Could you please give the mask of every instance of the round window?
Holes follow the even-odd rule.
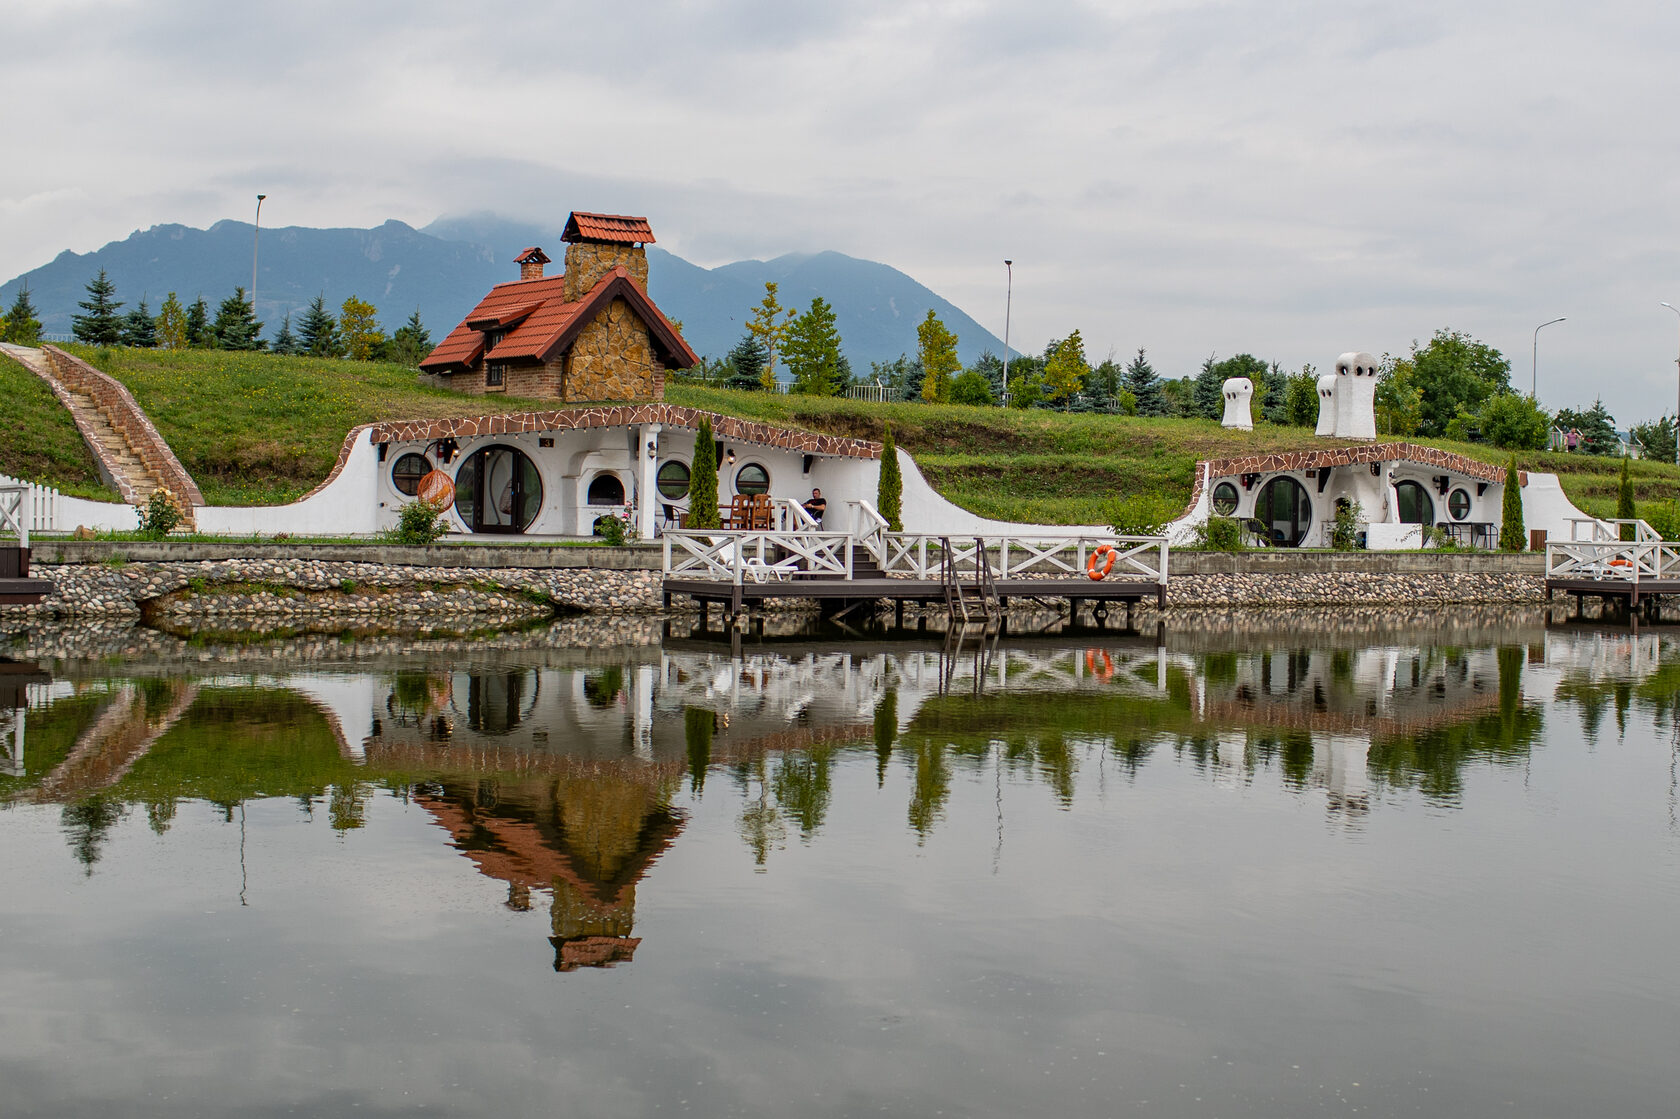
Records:
[[[1434,523],[1434,514],[1433,501],[1424,486],[1416,481],[1407,480],[1399,483],[1395,486],[1396,499],[1400,523],[1429,525]]]
[[[679,499],[688,495],[691,479],[690,469],[687,464],[677,460],[669,460],[659,467],[657,475],[657,488],[662,497],[673,500]]]
[[[1295,547],[1300,545],[1310,526],[1312,518],[1311,501],[1304,487],[1287,474],[1273,478],[1263,487],[1255,501],[1255,517],[1264,524],[1273,544],[1277,546]]]
[[[1449,511],[1454,520],[1462,521],[1468,516],[1471,508],[1471,498],[1467,491],[1461,488],[1453,490],[1448,499]]]
[[[1221,482],[1213,489],[1212,500],[1213,508],[1216,514],[1223,517],[1231,516],[1235,511],[1238,505],[1238,493],[1236,488],[1231,482]]]
[[[748,463],[738,471],[735,481],[735,491],[740,494],[754,495],[768,493],[770,481],[766,468],[756,463]]]
[[[394,487],[403,494],[411,497],[417,494],[420,481],[433,468],[422,454],[410,452],[400,456],[394,464],[391,476]]]

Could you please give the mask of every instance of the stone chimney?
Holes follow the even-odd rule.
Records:
[[[561,238],[566,242],[564,299],[568,302],[580,301],[601,279],[617,267],[624,267],[632,279],[646,291],[648,272],[645,244],[655,240],[645,218],[617,215],[593,214],[574,212],[569,218]]]
[[[520,282],[544,279],[544,265],[550,262],[550,258],[545,255],[540,247],[531,247],[524,250],[514,259],[520,266]]]

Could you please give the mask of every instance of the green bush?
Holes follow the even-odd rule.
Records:
[[[1680,503],[1668,502],[1648,509],[1645,519],[1664,541],[1680,540]]]
[[[1483,438],[1494,446],[1508,450],[1544,450],[1547,445],[1551,417],[1535,403],[1532,397],[1515,393],[1503,393],[1490,399],[1482,409],[1480,427]]]
[[[1109,520],[1117,534],[1125,536],[1158,536],[1166,526],[1180,516],[1183,510],[1176,502],[1156,494],[1141,494],[1117,500],[1111,508]]]
[[[1332,550],[1343,551],[1359,550],[1359,535],[1366,527],[1367,521],[1358,502],[1337,501],[1335,514],[1331,526],[1330,542]]]
[[[424,501],[415,501],[401,507],[396,528],[389,533],[389,538],[396,543],[409,546],[423,546],[432,543],[448,530],[442,511]]]
[[[1196,529],[1195,546],[1208,550],[1232,552],[1245,551],[1249,547],[1243,521],[1230,517],[1211,517]]]
[[[610,546],[621,546],[625,544],[629,534],[629,525],[625,519],[615,514],[607,514],[596,519],[593,532],[602,539],[604,543]]]
[[[146,539],[162,540],[181,523],[182,517],[169,493],[160,488],[153,491],[146,505],[137,508],[139,534]]]

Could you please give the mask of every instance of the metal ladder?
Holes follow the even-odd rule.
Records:
[[[1001,624],[1001,608],[993,574],[982,538],[975,538],[975,578],[971,581],[963,581],[957,568],[949,537],[941,537],[942,582],[946,603],[951,619],[965,627],[976,624],[983,624],[988,632]]]

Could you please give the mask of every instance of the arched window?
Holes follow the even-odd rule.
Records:
[[[1285,475],[1274,478],[1263,487],[1255,503],[1255,517],[1265,525],[1274,545],[1289,547],[1299,546],[1311,525],[1311,504],[1306,489],[1290,476]]]
[[[1239,497],[1236,486],[1229,482],[1220,482],[1214,488],[1212,496],[1212,503],[1214,511],[1217,515],[1224,517],[1231,516],[1237,508]]]
[[[625,491],[623,483],[614,473],[601,473],[592,480],[587,491],[586,501],[590,506],[607,505],[623,505],[625,500]]]
[[[1414,480],[1406,480],[1396,484],[1395,488],[1397,508],[1400,523],[1430,525],[1434,523],[1434,514],[1433,501],[1424,485]]]
[[[740,494],[754,495],[767,493],[770,485],[769,473],[762,465],[755,463],[747,463],[738,471],[735,481],[735,491]]]
[[[465,458],[455,475],[455,507],[458,515],[471,531],[489,533],[523,533],[536,518],[542,506],[542,486],[539,471],[530,459],[515,448],[497,445],[479,449]]]
[[[1469,493],[1464,488],[1459,488],[1452,491],[1448,499],[1449,512],[1454,520],[1459,521],[1465,520],[1469,514],[1471,507],[1471,499]]]
[[[421,479],[432,469],[430,463],[422,454],[411,452],[400,456],[392,467],[392,483],[397,490],[407,496],[416,496]]]
[[[688,494],[691,481],[691,475],[689,465],[679,460],[668,460],[659,467],[657,474],[657,487],[661,496],[669,500],[681,499]]]

